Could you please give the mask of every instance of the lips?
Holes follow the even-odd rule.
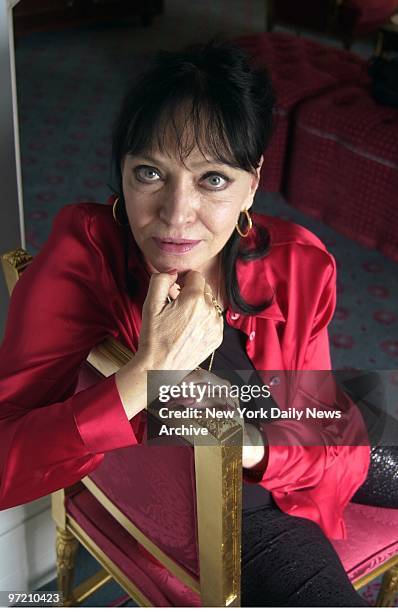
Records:
[[[201,240],[177,239],[162,239],[153,237],[153,239],[156,245],[161,251],[170,253],[181,254],[191,251],[195,246],[201,242]]]
[[[159,237],[155,239],[162,241],[160,242],[163,242],[177,244],[187,244],[199,242],[198,240],[179,238],[171,238],[173,237],[167,238],[168,237],[161,238]]]

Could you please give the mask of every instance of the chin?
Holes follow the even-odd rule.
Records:
[[[193,259],[182,262],[182,257],[178,255],[171,255],[173,256],[155,257],[149,257],[145,256],[145,260],[151,272],[165,272],[170,269],[176,269],[179,275],[187,272],[192,269],[196,269],[196,265]]]

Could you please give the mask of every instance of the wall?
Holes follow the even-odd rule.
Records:
[[[1,85],[0,108],[0,177],[2,189],[0,211],[0,253],[24,244],[23,212],[22,203],[22,187],[19,156],[17,111],[15,89],[14,50],[11,22],[11,3],[6,0],[0,0],[0,81]],[[0,338],[2,338],[7,308],[8,296],[5,284],[0,282]]]
[[[25,505],[0,512],[0,590],[33,590],[52,579],[55,575],[55,527],[50,515],[50,498],[46,497]]]
[[[50,515],[50,498],[47,497],[26,505],[0,512],[0,590],[22,590],[33,589],[54,577],[55,573],[55,530]],[[11,2],[0,0],[0,81],[1,85],[0,108],[0,177],[2,189],[0,208],[0,252],[13,249],[24,244],[22,193],[20,171],[14,61],[14,48],[11,23],[11,6],[16,4],[15,0]],[[4,282],[0,278],[0,338],[2,338],[8,302],[8,296]]]

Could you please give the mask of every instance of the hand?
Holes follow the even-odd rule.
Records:
[[[148,396],[147,370],[167,370],[174,371],[170,384],[178,384],[181,380],[181,371],[193,370],[203,361],[221,344],[223,335],[223,318],[219,316],[207,292],[211,294],[211,288],[200,273],[191,271],[186,274],[183,287],[180,291],[176,282],[177,274],[158,273],[152,275],[146,299],[143,306],[142,323],[138,350],[132,359],[117,372],[115,378],[117,389],[128,419],[132,418],[156,398]],[[175,299],[172,303],[168,303],[168,295]]]
[[[234,411],[234,419],[239,422],[243,428],[242,465],[245,468],[252,468],[260,462],[264,458],[265,450],[262,435],[260,431],[253,425],[249,423],[245,423],[238,411],[239,403],[238,398],[231,397],[230,389],[231,385],[229,381],[221,378],[210,372],[203,370],[198,371],[194,371],[184,378],[183,382],[193,385],[193,392],[189,398],[178,398],[170,401],[165,405],[171,408],[177,406],[182,408],[187,406],[197,409],[201,409],[205,416],[205,408],[216,408],[227,411]],[[195,391],[196,387],[207,386],[209,381],[213,385],[220,385],[223,393],[212,393],[215,397],[204,396],[201,401],[199,393]]]
[[[142,314],[142,324],[137,354],[148,364],[148,369],[171,370],[193,370],[210,355],[222,343],[223,335],[223,318],[218,315],[210,296],[205,294],[212,292],[204,277],[198,271],[189,271],[184,277],[184,285],[179,292],[176,285],[177,273],[172,274],[160,273],[152,275]],[[166,300],[170,292],[177,297],[170,303]]]
[[[265,451],[263,439],[260,431],[253,425],[249,423],[245,423],[243,443],[242,454],[242,466],[249,469],[254,467],[264,458]]]

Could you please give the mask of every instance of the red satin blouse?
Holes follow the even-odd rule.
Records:
[[[138,443],[141,414],[128,421],[117,391],[114,375],[73,396],[79,367],[92,348],[109,336],[117,338],[133,351],[137,350],[143,302],[148,289],[148,278],[132,238],[128,266],[135,277],[141,279],[136,299],[131,300],[124,289],[125,273],[123,230],[114,223],[111,206],[86,203],[66,206],[57,216],[47,243],[25,272],[13,292],[4,340],[0,350],[0,509],[22,504],[78,481],[99,465],[106,451]],[[265,225],[271,235],[272,249],[265,259],[236,264],[242,296],[254,305],[274,296],[273,305],[254,316],[235,313],[228,307],[227,322],[247,334],[246,351],[256,370],[327,370],[331,368],[327,328],[335,307],[335,262],[322,243],[309,231],[293,223],[253,213],[253,223]],[[369,463],[369,447],[352,445],[353,440],[363,438],[364,426],[359,411],[354,409],[342,445],[307,446],[300,444],[307,434],[285,424],[266,426],[269,449],[268,464],[261,481],[284,512],[316,521],[331,538],[345,538],[344,507],[366,477]]]

